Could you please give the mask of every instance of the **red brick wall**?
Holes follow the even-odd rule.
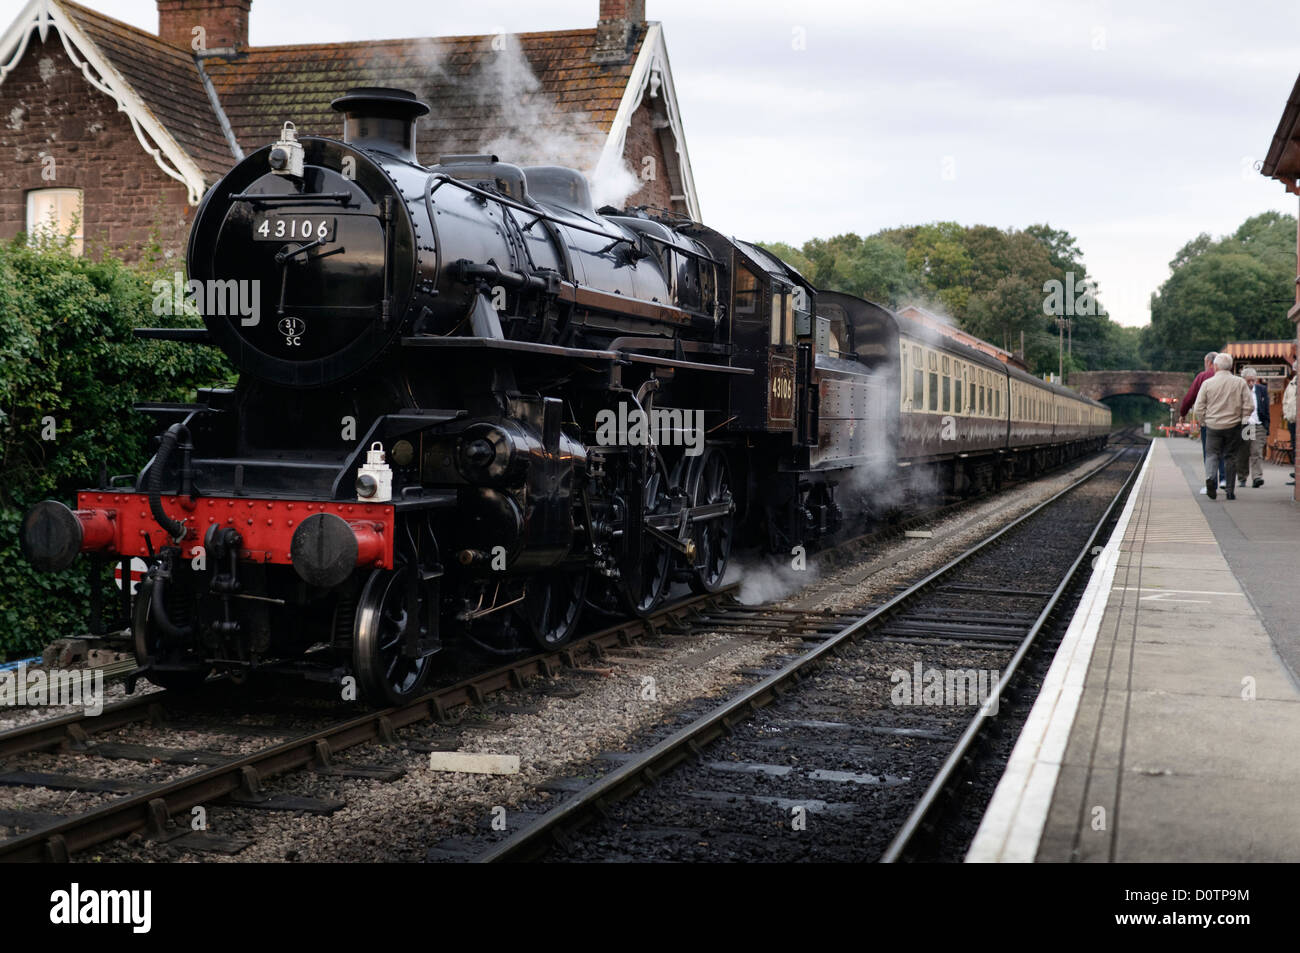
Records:
[[[251,0],[158,0],[159,24],[159,36],[163,41],[189,49],[194,48],[194,27],[201,26],[205,30],[202,47],[208,50],[238,46],[247,47],[249,34],[249,17]]]
[[[599,9],[599,21],[618,20],[628,20],[642,23],[645,19],[645,0],[600,0]]]
[[[57,36],[52,32],[44,45],[34,36],[21,63],[0,85],[0,240],[8,240],[26,229],[26,192],[30,189],[75,187],[83,190],[84,212],[83,230],[88,254],[106,244],[128,259],[136,258],[156,227],[169,251],[182,254],[191,214],[184,185],[165,175],[143,150],[126,115],[118,111],[116,101],[90,86],[68,59]],[[44,157],[53,157],[53,179],[42,177],[49,172]]]
[[[649,100],[644,100],[633,115],[625,142],[624,156],[628,166],[642,183],[640,188],[627,199],[628,206],[647,205],[672,210],[671,196],[673,192],[671,182],[667,174],[667,160],[653,124],[653,117]],[[650,180],[645,179],[652,168],[654,178]],[[647,156],[654,160],[648,167],[645,162]]]

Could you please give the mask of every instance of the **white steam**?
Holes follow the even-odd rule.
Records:
[[[740,602],[747,605],[755,605],[780,601],[817,580],[820,574],[818,566],[810,558],[803,570],[795,570],[790,562],[778,556],[764,559],[731,560],[723,581],[726,586],[739,581],[741,585],[737,597]]]
[[[497,155],[504,161],[520,165],[561,165],[581,171],[589,180],[594,206],[610,205],[621,206],[640,184],[621,156],[601,163],[606,135],[588,113],[580,110],[561,110],[542,86],[515,36],[493,36],[481,66],[469,81],[476,106],[491,117],[483,126],[489,131],[475,151]]]

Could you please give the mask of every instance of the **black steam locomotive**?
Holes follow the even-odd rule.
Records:
[[[435,655],[458,640],[497,654],[564,644],[586,611],[648,613],[677,581],[703,592],[720,587],[734,546],[785,552],[841,531],[913,467],[927,466],[957,491],[1080,453],[1105,441],[1109,415],[1102,407],[857,298],[818,292],[781,260],[694,222],[645,210],[594,210],[585,178],[565,167],[520,168],[487,155],[446,156],[433,168],[416,162],[414,128],[428,108],[404,91],[365,87],[333,102],[344,115],[344,141],[303,135],[286,122],[282,139],[245,158],[204,197],[187,249],[191,285],[201,293],[205,330],[148,329],[142,335],[221,346],[242,372],[236,388],[204,390],[196,403],[143,405],[163,429],[157,451],[130,487],[80,492],[75,510],[47,500],[23,520],[22,546],[37,567],[64,569],[81,551],[149,565],[130,614],[142,675],[161,686],[192,686],[217,669],[240,675],[270,664],[331,680],[353,674],[367,701],[391,705],[420,693]]]

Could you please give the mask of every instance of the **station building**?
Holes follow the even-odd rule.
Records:
[[[1261,168],[1261,173],[1282,183],[1289,194],[1300,196],[1300,78],[1297,79],[1283,111]],[[1297,218],[1297,276],[1294,302],[1288,312],[1288,317],[1294,322],[1300,323],[1300,217]],[[1300,502],[1300,486],[1294,498]],[[1292,357],[1296,345],[1292,340]]]
[[[104,244],[131,259],[155,235],[171,255],[182,251],[193,211],[208,188],[245,154],[278,139],[282,121],[294,121],[300,134],[342,137],[342,119],[329,104],[351,87],[383,85],[410,89],[433,108],[419,123],[420,160],[432,165],[445,153],[492,153],[517,164],[561,164],[578,168],[591,178],[597,204],[648,205],[699,218],[700,213],[662,25],[645,19],[645,0],[600,0],[596,23],[585,28],[511,35],[433,37],[286,46],[250,45],[251,0],[157,0],[158,33],[130,26],[69,0],[30,0],[0,34],[0,241],[50,225],[74,236],[74,248]]]
[[[1291,444],[1290,431],[1282,414],[1283,392],[1292,374],[1292,366],[1297,354],[1297,342],[1293,339],[1274,341],[1239,341],[1227,343],[1220,349],[1234,358],[1234,371],[1239,374],[1248,366],[1254,368],[1260,381],[1268,387],[1270,428],[1267,437],[1266,458],[1273,462],[1294,464],[1294,448]]]

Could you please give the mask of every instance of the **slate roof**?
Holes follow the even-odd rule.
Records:
[[[79,4],[60,0],[60,4],[69,16],[139,95],[151,112],[195,162],[211,182],[225,174],[235,161],[202,84],[193,58],[188,51],[164,43],[155,35],[112,19]]]
[[[1300,78],[1298,78],[1284,109],[1261,170],[1264,175],[1279,179],[1287,185],[1288,191],[1300,193],[1300,116]]]
[[[496,152],[502,159],[522,164],[554,162],[586,170],[593,168],[609,133],[644,38],[641,27],[626,63],[599,66],[591,61],[596,29],[501,35],[407,39],[249,48],[233,58],[206,57],[203,64],[239,145],[248,153],[278,138],[282,121],[293,120],[300,133],[341,137],[342,117],[330,109],[329,102],[353,86],[386,85],[410,89],[432,107],[429,115],[418,122],[419,157],[428,164],[449,153]],[[67,0],[57,1],[119,72],[212,183],[236,161],[190,52],[162,42],[158,37]]]

